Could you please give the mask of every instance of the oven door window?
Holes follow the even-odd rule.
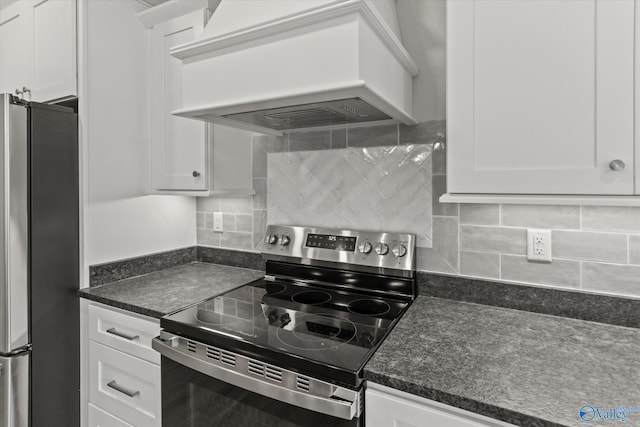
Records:
[[[208,376],[179,364],[168,358],[162,356],[162,427],[315,427],[319,426],[354,427],[364,426],[363,417],[346,420],[330,416],[275,400],[246,390]]]

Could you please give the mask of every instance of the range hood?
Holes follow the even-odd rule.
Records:
[[[200,36],[193,42],[171,48],[171,54],[182,61],[183,93],[183,107],[172,114],[259,132],[277,134],[292,129],[387,121],[418,124],[412,116],[412,83],[419,70],[401,43],[394,0],[221,0]]]

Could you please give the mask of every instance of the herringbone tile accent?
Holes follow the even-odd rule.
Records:
[[[431,223],[432,200],[431,171],[432,145],[405,145],[388,147],[351,148],[335,150],[276,153],[268,153],[267,168],[267,201],[268,223],[405,232],[411,232],[417,234],[419,247],[431,247],[432,228]]]

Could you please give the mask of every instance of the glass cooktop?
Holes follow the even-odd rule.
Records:
[[[411,302],[406,299],[383,298],[366,294],[349,292],[285,280],[274,281],[261,279],[163,318],[160,325],[166,330],[213,346],[275,361],[287,360],[287,365],[304,370],[307,363],[358,374],[366,362]]]

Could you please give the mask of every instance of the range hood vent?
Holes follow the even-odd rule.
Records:
[[[359,123],[370,121],[390,120],[391,118],[360,99],[354,98],[350,99],[278,108],[242,113],[223,115],[223,118],[277,130],[286,130],[313,127]]]
[[[171,54],[182,60],[183,92],[183,107],[172,114],[264,133],[276,134],[293,129],[355,124],[366,122],[392,121],[413,124],[418,123],[412,116],[412,80],[419,70],[400,41],[394,0],[221,0],[205,29],[195,41],[171,49]]]

